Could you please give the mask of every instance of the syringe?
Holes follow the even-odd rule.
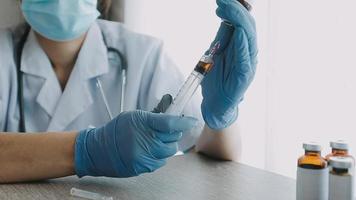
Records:
[[[211,69],[213,67],[214,61],[213,63],[213,58],[217,51],[220,47],[220,42],[217,42],[210,50],[208,54],[207,55],[203,55],[202,57],[196,66],[194,70],[187,79],[183,85],[180,89],[178,93],[173,100],[172,104],[169,106],[165,113],[167,114],[176,115],[181,115],[183,111],[184,108],[189,101],[192,97],[198,88],[200,84],[206,75]]]

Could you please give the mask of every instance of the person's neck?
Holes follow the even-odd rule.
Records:
[[[47,55],[50,61],[60,83],[62,90],[64,90],[76,61],[82,45],[85,39],[86,34],[74,40],[62,42],[53,41],[46,38],[37,33],[35,34],[39,44]]]

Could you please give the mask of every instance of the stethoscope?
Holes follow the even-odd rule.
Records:
[[[30,26],[26,25],[25,32],[21,37],[15,49],[14,53],[17,72],[18,95],[19,107],[19,132],[26,132],[25,120],[24,107],[24,96],[23,77],[23,73],[21,70],[21,63],[22,55],[25,43],[31,30]],[[117,49],[113,47],[108,46],[104,33],[102,32],[104,42],[107,48],[108,52],[112,52],[116,54],[121,61],[121,91],[120,110],[120,114],[124,108],[124,102],[126,83],[127,64],[125,59],[122,53]],[[106,111],[111,121],[113,118],[113,113],[112,113],[100,80],[97,76],[95,79],[96,83],[96,86],[99,90],[103,101],[105,105]]]

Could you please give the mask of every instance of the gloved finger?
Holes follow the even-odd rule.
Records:
[[[235,0],[217,0],[218,8],[216,12],[217,15],[221,18],[228,21],[235,27],[241,27],[246,31],[248,38],[252,38],[255,37],[256,33],[256,27],[255,22],[253,18],[248,11],[240,3]]]
[[[238,28],[236,28],[233,38],[234,37],[237,39],[233,42],[237,45],[235,46],[239,46],[239,41],[243,41],[242,42],[241,48],[245,48],[243,46],[247,47],[250,57],[251,65],[256,66],[257,62],[258,47],[257,44],[257,37],[249,38],[248,37],[246,31],[240,27]],[[246,43],[247,41],[247,45]]]
[[[226,51],[224,51],[222,56],[214,58],[214,64],[222,67],[218,68],[213,68],[211,72],[206,76],[212,76],[213,72],[216,77],[215,79],[224,81],[220,83],[226,86],[226,82],[236,69],[234,68],[241,68],[242,70],[249,71],[250,69],[246,69],[246,67],[249,68],[251,65],[250,47],[245,33],[243,29],[239,27],[235,29],[232,38],[230,42],[226,48]],[[226,91],[223,88],[222,91]]]
[[[255,21],[253,17],[250,13],[251,6],[248,3],[248,7],[247,4],[242,4],[240,0],[216,0],[218,7],[225,11],[227,15],[223,15],[226,16],[230,16],[230,18],[220,17],[233,25],[239,23],[241,27],[245,23],[252,25],[252,27],[250,27],[255,29]],[[238,21],[241,20],[244,19],[244,21]],[[236,17],[239,16],[240,18]]]
[[[252,8],[253,7],[249,4],[250,3],[245,0],[238,0],[239,4],[240,2],[249,12]]]
[[[238,73],[237,75],[241,74],[242,75],[248,75],[252,73],[255,73],[257,60],[257,44],[249,42],[245,32],[241,27],[235,29],[231,42],[227,48],[228,49],[225,53],[225,57],[231,61],[224,66],[226,69],[223,70],[224,76],[224,80],[227,80],[234,71]]]
[[[182,137],[182,132],[178,132],[166,133],[159,132],[155,133],[155,135],[158,139],[164,143],[168,143],[175,142],[179,141]]]
[[[230,53],[234,53],[238,55],[237,58],[239,63],[248,63],[249,65],[245,67],[241,66],[242,67],[239,67],[238,71],[242,73],[246,73],[250,72],[255,73],[256,69],[257,57],[258,50],[257,49],[257,43],[255,40],[251,41],[248,40],[246,33],[243,28],[237,28],[234,33],[234,37],[233,44],[235,51]]]
[[[173,97],[169,94],[164,95],[161,99],[161,100],[157,106],[156,106],[152,112],[155,113],[165,113],[168,108],[172,103],[173,101]]]
[[[163,159],[168,158],[173,156],[177,153],[178,149],[178,144],[175,142],[171,142],[173,143],[160,143],[160,145],[156,145],[154,146],[156,147],[152,148],[151,153],[154,157],[154,158],[159,159]]]
[[[149,157],[145,157],[143,155],[139,163],[136,164],[135,169],[136,170],[138,174],[146,173],[150,173],[153,172],[158,169],[162,167],[166,164],[166,159],[158,159]]]
[[[234,14],[235,14],[234,18],[239,18],[234,20],[237,22],[231,22],[232,26],[236,28],[237,27],[241,27],[245,30],[248,35],[248,38],[252,38],[255,37],[256,33],[255,21],[249,22],[242,22],[247,19],[242,19],[245,17],[242,17],[235,13]],[[226,18],[231,20],[232,17],[229,15],[234,15],[232,14],[230,14],[225,10],[219,7],[218,7],[216,11],[216,13],[220,18],[225,19],[227,19]],[[231,12],[233,12],[232,10]]]
[[[243,95],[249,86],[253,79],[255,74],[256,69],[256,65],[252,65],[250,52],[249,51],[249,44],[246,35],[242,29],[239,31],[235,31],[234,36],[235,40],[231,43],[231,47],[227,47],[233,51],[227,51],[227,57],[235,57],[229,65],[232,65],[230,70],[225,70],[228,74],[223,75],[226,77],[224,83],[224,90],[229,98],[234,102],[239,103],[236,101],[241,101],[241,99],[236,99],[243,97]]]
[[[198,121],[196,118],[190,117],[176,116],[164,114],[150,113],[148,115],[147,122],[150,128],[154,130],[154,131],[161,132],[171,133],[176,132],[184,132],[189,130],[193,128],[197,125]]]
[[[211,45],[209,49],[214,48],[212,47],[218,42],[220,42],[220,46],[216,53],[218,55],[225,50],[225,49],[228,45],[230,41],[234,31],[234,27],[226,24],[227,23],[222,22],[218,31],[216,37]],[[207,54],[209,50],[206,52]]]

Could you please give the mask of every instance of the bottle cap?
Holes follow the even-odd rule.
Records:
[[[353,160],[351,158],[347,157],[331,157],[329,161],[329,165],[334,168],[343,169],[348,169],[352,167],[353,167]]]
[[[312,142],[308,142],[310,143],[303,143],[303,148],[307,151],[321,151],[321,145],[317,144],[319,143]]]
[[[342,140],[336,140],[338,141],[334,141],[330,142],[330,147],[334,149],[347,150],[349,149],[347,142]]]

